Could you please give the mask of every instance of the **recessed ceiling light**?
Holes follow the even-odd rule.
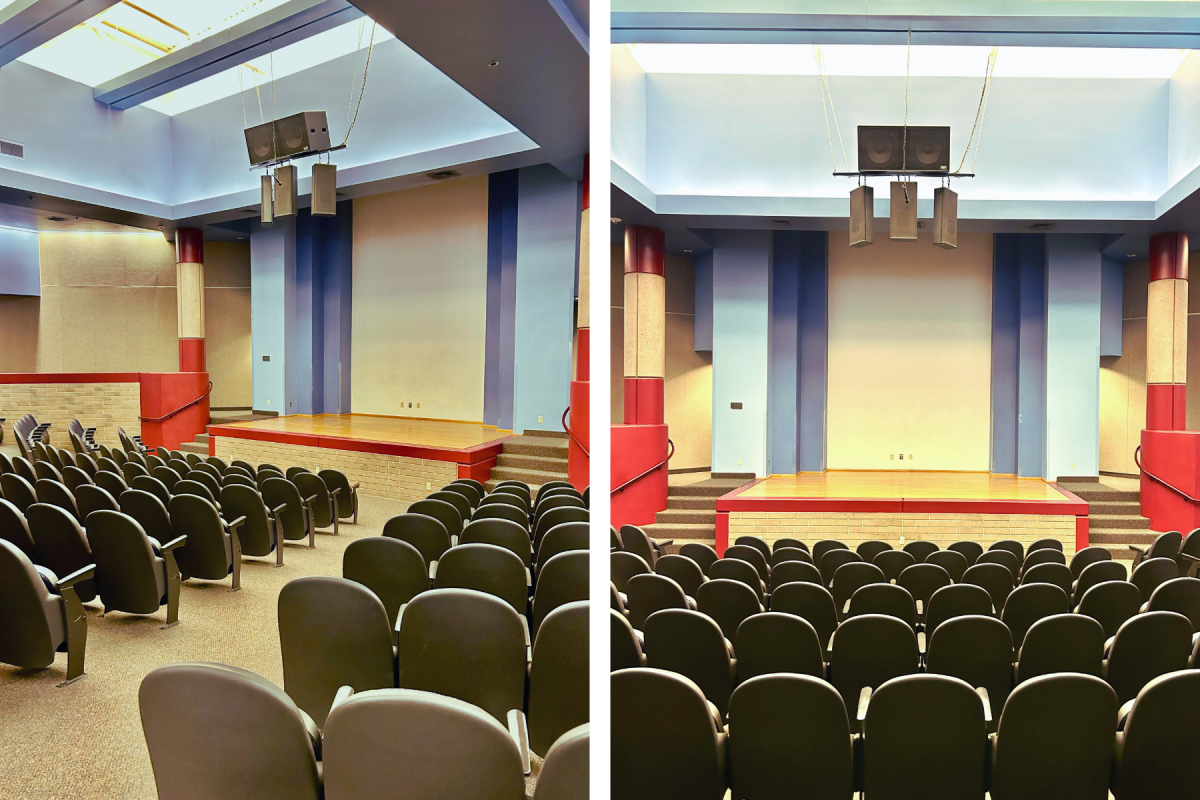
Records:
[[[488,66],[492,68],[494,68],[498,66],[499,65],[499,61],[494,60],[489,62]]]
[[[692,249],[684,249],[683,253],[691,253],[693,252]]]
[[[50,216],[45,219],[54,222],[62,222],[67,221],[67,218],[59,216]]]
[[[611,221],[613,224],[617,224],[621,222],[621,218],[617,217],[613,216],[615,217],[611,217]]]
[[[1136,254],[1134,253],[1129,253],[1128,255],[1127,253],[1127,258],[1132,258],[1136,257]]]

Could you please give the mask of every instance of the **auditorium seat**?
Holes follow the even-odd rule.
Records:
[[[1055,550],[1062,553],[1064,548],[1060,540],[1052,538],[1045,538],[1034,541],[1028,548],[1026,555],[1037,550],[1048,549]]]
[[[1180,576],[1198,577],[1197,573],[1200,566],[1200,527],[1188,533],[1183,540],[1176,557]]]
[[[867,563],[871,563],[876,555],[882,552],[893,550],[893,547],[889,543],[877,540],[865,540],[858,545],[855,550],[862,559]]]
[[[698,612],[670,608],[656,613],[646,621],[644,639],[648,667],[655,669],[669,671],[686,677],[698,686],[708,701],[712,703],[723,721],[727,715],[729,698],[736,684],[737,666],[729,640],[711,618]]]
[[[535,524],[543,516],[553,510],[561,508],[573,508],[586,509],[581,498],[574,495],[562,494],[543,497],[540,493],[533,510]]]
[[[310,523],[314,529],[333,528],[333,535],[339,535],[339,518],[337,512],[336,497],[340,493],[339,489],[330,489],[318,475],[306,471],[296,475],[293,481],[301,496],[305,498],[310,515]]]
[[[90,565],[96,564],[85,532],[76,519],[67,512],[56,506],[35,503],[27,507],[24,512],[38,557],[39,565],[48,568],[56,575],[64,576],[72,574]],[[96,581],[90,577],[76,583],[75,591],[82,602],[89,602],[97,596]]]
[[[916,560],[911,554],[901,550],[888,550],[879,553],[872,559],[872,563],[879,567],[884,573],[886,579],[890,582],[896,582],[904,570],[916,564]]]
[[[459,538],[459,544],[490,544],[503,547],[518,556],[526,568],[532,568],[532,543],[526,529],[510,520],[498,519],[483,519],[472,521],[465,525]]]
[[[484,506],[497,503],[513,506],[521,510],[528,518],[530,514],[530,509],[527,501],[524,496],[518,493],[499,490],[485,496],[477,506]],[[469,500],[466,505],[470,508]]]
[[[963,575],[969,567],[966,557],[961,553],[951,550],[939,550],[931,553],[922,560],[926,563],[935,564],[945,569],[953,582],[957,583],[961,581]]]
[[[252,478],[256,476],[256,469],[252,464],[247,461],[238,459],[232,459],[229,464],[230,468],[239,469]]]
[[[440,490],[429,495],[424,499],[431,500],[438,500],[453,505],[458,512],[461,520],[470,520],[473,508],[469,500],[462,494],[445,490]],[[310,477],[320,480],[316,475]]]
[[[237,485],[229,485],[222,488],[221,505],[222,513],[229,519],[241,518],[245,520],[238,533],[242,556],[263,557],[276,553],[275,567],[283,566],[284,558],[282,543],[279,537],[281,523],[278,519],[285,509],[283,505],[270,510],[266,505],[261,494],[253,487]]]
[[[1016,672],[1016,684],[1041,675],[1060,672],[1074,672],[1101,677],[1105,636],[1100,623],[1088,616],[1080,614],[1061,614],[1039,620],[1029,628],[1019,649]]]
[[[9,474],[14,472],[12,462],[8,455],[0,452],[0,474]]]
[[[172,530],[175,535],[186,537],[186,544],[177,557],[181,571],[190,578],[219,581],[231,575],[231,592],[239,592],[243,550],[240,533],[247,519],[240,516],[227,521],[222,519],[216,507],[206,499],[191,495],[177,495],[170,500],[169,510]]]
[[[1026,572],[1035,567],[1044,564],[1057,564],[1065,566],[1066,562],[1064,554],[1061,551],[1048,548],[1043,548],[1036,550],[1031,550],[1025,558],[1022,564],[1019,577],[1023,576]]]
[[[963,540],[951,544],[946,549],[950,551],[958,552],[966,558],[969,567],[975,564],[984,551],[981,544],[972,540]]]
[[[17,475],[25,479],[31,486],[38,478],[36,471],[31,462],[22,456],[17,456],[12,458],[13,470],[13,474]]]
[[[532,604],[531,625],[531,635],[535,637],[542,620],[554,609],[567,603],[588,600],[589,573],[589,551],[569,551],[555,556],[543,565],[536,585]]]
[[[990,595],[981,587],[971,584],[954,584],[941,587],[934,592],[926,605],[924,628],[927,641],[942,622],[961,616],[972,615],[992,616],[994,611]]]
[[[1200,578],[1182,577],[1169,580],[1159,585],[1152,594],[1150,599],[1141,610],[1146,611],[1173,611],[1188,618],[1193,633],[1200,632]]]
[[[118,499],[120,512],[134,518],[146,534],[160,543],[171,540],[176,537],[167,506],[155,495],[138,489],[129,489],[122,493]]]
[[[773,541],[772,548],[773,552],[783,548],[797,548],[809,552],[809,546],[801,540],[789,537],[782,537]]]
[[[1111,580],[1097,584],[1086,591],[1075,610],[1079,614],[1085,615],[1098,621],[1102,627],[1105,638],[1113,636],[1122,624],[1137,613],[1143,604],[1141,594],[1137,587],[1130,582]]]
[[[590,748],[590,725],[583,724],[566,732],[556,740],[546,755],[536,786],[533,800],[589,800]]]
[[[63,573],[61,578],[50,570],[36,567],[26,554],[8,540],[0,540],[0,663],[27,669],[42,669],[53,664],[57,652],[68,652],[66,677],[62,685],[74,682],[84,676],[87,621],[76,587],[82,583],[92,583],[96,565],[90,563],[69,574]]]
[[[536,577],[541,565],[557,554],[574,550],[587,550],[589,546],[589,539],[590,533],[588,523],[584,522],[567,522],[556,526],[547,532],[537,549],[534,575]]]
[[[1011,632],[1013,645],[1019,650],[1030,627],[1038,621],[1051,616],[1071,613],[1070,603],[1066,593],[1061,587],[1048,583],[1029,583],[1018,587],[1009,595],[1002,612],[1001,619]]]
[[[1141,594],[1143,602],[1148,602],[1155,589],[1167,581],[1178,577],[1178,566],[1173,557],[1159,557],[1149,558],[1135,567],[1129,581],[1138,588]]]
[[[920,667],[916,634],[909,625],[893,617],[878,615],[864,615],[850,618],[837,627],[830,650],[829,673],[831,682],[841,695],[848,708],[857,708],[860,693],[864,687],[879,687],[892,678],[916,673]],[[852,729],[859,730],[855,719],[850,720]]]
[[[936,543],[926,540],[912,540],[904,546],[903,550],[911,554],[917,563],[921,563],[925,562],[928,556],[940,549]]]
[[[929,600],[937,589],[951,585],[952,581],[945,569],[935,564],[916,563],[904,569],[896,579],[896,584],[908,590],[918,604],[918,612],[919,616],[923,621]]]
[[[695,542],[688,542],[681,545],[679,549],[679,554],[695,561],[706,575],[712,564],[719,558],[714,549],[707,545]]]
[[[1132,545],[1127,546],[1134,553],[1133,567],[1135,571],[1143,561],[1158,558],[1166,558],[1174,560],[1178,553],[1182,543],[1182,534],[1177,531],[1168,531],[1157,536],[1148,549]]]
[[[507,603],[524,619],[528,604],[529,586],[529,573],[516,555],[504,548],[487,544],[471,544],[453,547],[444,553],[439,561],[433,582],[433,589],[469,589],[496,597]]]
[[[621,669],[641,667],[645,666],[647,660],[642,650],[640,640],[624,615],[616,610],[610,610],[610,670],[614,672]]]
[[[571,522],[588,522],[590,518],[589,512],[585,508],[573,507],[559,507],[549,510],[540,516],[534,526],[533,531],[534,546],[536,550],[545,534],[550,530],[560,524]],[[655,544],[655,551],[659,549]]]
[[[387,612],[375,594],[362,585],[343,578],[314,576],[292,580],[281,589],[278,601],[278,618],[285,691],[322,728],[338,688],[351,685],[356,691],[396,686],[396,656]]]
[[[7,473],[0,476],[0,494],[20,511],[24,513],[29,507],[37,502],[37,497],[32,483],[24,477],[16,473]]]
[[[726,638],[731,642],[735,641],[737,630],[743,620],[764,610],[759,594],[742,581],[719,577],[710,579],[699,590],[695,599],[699,611],[713,619],[718,625]]]
[[[855,590],[849,601],[847,617],[865,614],[881,614],[895,617],[904,621],[916,630],[917,624],[916,604],[910,593],[902,587],[882,582],[877,582],[864,585]]]
[[[543,623],[533,644],[533,653],[529,668],[528,720],[530,749],[548,759],[553,745],[572,730],[587,723],[589,718],[589,605],[586,600],[563,605],[549,614]]]
[[[764,562],[770,565],[772,557],[772,552],[770,546],[760,537],[749,535],[738,536],[733,545],[740,546],[748,546],[757,550],[763,557]]]
[[[425,499],[411,504],[407,510],[407,514],[419,514],[437,519],[445,528],[450,538],[450,542],[452,546],[457,543],[464,522],[453,504],[444,501],[433,499]],[[483,507],[477,511],[477,515],[487,508]]]
[[[1069,597],[1072,586],[1072,580],[1069,568],[1064,564],[1053,562],[1038,564],[1024,571],[1020,581],[1022,585],[1038,583],[1044,583],[1057,586]],[[1044,552],[1057,552],[1055,551],[1040,551]]]
[[[1116,800],[1173,800],[1194,797],[1196,787],[1195,756],[1200,750],[1200,670],[1187,670],[1156,677],[1144,687],[1128,711],[1122,730],[1117,733],[1116,760],[1112,792]]]
[[[184,458],[173,458],[168,461],[167,466],[175,472],[181,478],[189,472],[191,471],[191,466]]]
[[[0,539],[8,542],[16,547],[32,561],[36,563],[37,557],[33,538],[30,533],[28,524],[23,513],[9,501],[0,498]]]
[[[450,491],[458,493],[467,498],[472,510],[479,505],[485,494],[473,485],[456,481],[446,485],[442,489],[442,491]]]
[[[616,586],[619,592],[626,593],[628,581],[634,576],[651,573],[651,569],[641,557],[630,552],[618,551],[609,553],[610,567],[610,579]]]
[[[172,495],[164,483],[151,476],[137,476],[130,483],[131,489],[147,492],[157,497],[161,502],[165,504],[169,503]]]
[[[685,595],[694,598],[699,589],[707,580],[697,563],[681,555],[670,554],[659,557],[655,568],[655,573],[670,578],[681,587]]]
[[[680,675],[655,669],[628,669],[614,673],[611,678],[612,729],[614,733],[611,749],[611,795],[622,800],[665,800],[669,798],[687,798],[691,800],[721,800],[726,792],[727,736],[696,683]],[[670,747],[661,746],[666,741],[672,742]]]
[[[65,485],[57,481],[45,479],[39,479],[35,485],[35,491],[38,502],[56,506],[71,514],[77,520],[82,521],[73,495]]]
[[[1149,611],[1132,617],[1123,623],[1109,643],[1103,664],[1102,676],[1113,688],[1121,705],[1133,699],[1150,680],[1168,672],[1186,669],[1191,647],[1191,624],[1183,615],[1168,611]]]
[[[750,564],[755,568],[764,586],[769,582],[770,570],[767,557],[757,548],[747,545],[733,545],[728,547],[722,557],[724,559],[736,559]]]
[[[1000,550],[1004,550],[1013,554],[1016,558],[1019,565],[1024,559],[1025,554],[1023,546],[1020,542],[1013,540],[1000,540],[990,545],[988,551]]]
[[[774,673],[789,673],[810,675],[819,678],[825,678],[824,648],[814,627],[802,618],[792,614],[776,612],[764,612],[747,617],[739,626],[734,643],[737,682],[741,683],[759,676]]]
[[[76,459],[76,463],[77,467],[85,472],[93,481],[98,469],[98,465],[91,455],[87,454],[77,454]]]
[[[810,562],[798,561],[786,561],[776,565],[772,571],[770,589],[772,593],[778,588],[786,583],[799,581],[813,583],[819,586],[823,586],[823,581],[820,572]]]
[[[1013,680],[1014,638],[1005,624],[991,616],[967,615],[952,618],[939,625],[928,640],[925,662],[928,673],[952,676],[964,681],[974,688],[985,687],[993,712],[993,720],[989,724],[989,730],[995,730],[995,714],[1002,709],[1012,687]]]
[[[924,800],[931,798],[983,798],[985,789],[986,719],[988,715],[984,701],[967,682],[941,675],[908,675],[877,684],[866,700],[865,714],[861,711],[863,734],[863,788],[865,796],[873,799]]]
[[[38,479],[45,479],[61,483],[62,481],[62,475],[58,468],[48,461],[38,461],[34,464],[35,474]],[[137,468],[141,465],[133,465]]]
[[[770,563],[772,570],[780,564],[785,562],[794,561],[799,561],[812,564],[812,559],[808,551],[792,547],[785,547],[783,548],[776,548],[772,553]]]
[[[82,469],[76,466],[69,466],[63,469],[63,482],[73,493],[80,485],[92,485],[93,481],[88,473]]]
[[[977,562],[975,566],[971,567],[964,573],[962,583],[978,585],[987,590],[992,599],[992,605],[998,612],[1002,612],[1007,598],[1014,585],[1013,574],[1001,565]]]
[[[121,473],[127,484],[132,482],[134,478],[138,476],[149,475],[148,468],[139,463],[132,460],[127,460],[121,467]],[[45,464],[45,462],[37,462],[40,464]],[[39,470],[39,474],[44,470]]]
[[[284,475],[287,480],[295,482],[296,476],[303,473],[312,473],[308,468],[298,465],[294,465],[286,468]],[[213,462],[211,456],[206,462],[219,470],[223,472],[223,467]]]
[[[838,625],[837,615],[832,594],[820,584],[808,582],[792,582],[781,586],[773,591],[770,604],[772,611],[796,615],[808,621],[817,633],[822,649],[824,661],[828,662],[830,640]]]
[[[196,495],[216,504],[219,493],[215,493],[207,484],[193,478],[206,478],[212,481],[211,477],[207,476],[202,473],[189,473],[189,477],[179,481],[174,488],[173,495],[186,494],[191,494]]]
[[[885,584],[886,580],[882,571],[877,566],[859,561],[846,563],[836,569],[829,584],[840,620],[845,618],[849,600],[859,588],[874,583]],[[837,555],[839,550],[826,556],[825,563]]]
[[[518,507],[503,503],[481,504],[474,511],[472,515],[472,521],[486,519],[505,519],[521,525],[528,530],[529,518],[527,513]],[[440,502],[438,501],[420,501],[424,502]],[[410,513],[418,513],[411,510],[410,505]]]
[[[254,479],[239,472],[235,473],[231,471],[226,473],[221,480],[222,492],[225,487],[232,485],[239,485],[251,488],[257,490],[258,486]]]
[[[846,544],[836,540],[819,540],[812,546],[811,553],[813,558],[814,564],[820,567],[823,557],[829,552],[833,550],[849,550]]]
[[[343,554],[342,577],[360,584],[371,590],[383,604],[392,630],[394,629],[400,608],[418,594],[431,589],[425,560],[416,548],[407,542],[383,536],[361,538],[350,543]]]
[[[1069,565],[1074,580],[1078,580],[1083,570],[1091,564],[1111,560],[1111,554],[1106,548],[1097,546],[1090,546],[1077,551],[1071,558]]]
[[[857,553],[843,548],[829,550],[816,560],[825,586],[830,586],[834,575],[839,568],[845,564],[864,561]]]
[[[116,511],[120,510],[117,500],[106,490],[98,486],[90,485],[79,487],[74,494],[81,517],[86,519],[87,515],[96,510],[107,510]]]
[[[416,548],[425,560],[430,575],[435,574],[436,563],[451,546],[451,541],[445,525],[435,517],[417,513],[406,513],[391,517],[384,525],[381,535],[398,539],[407,542]]]
[[[175,561],[174,550],[186,544],[186,536],[180,535],[167,542],[152,541],[135,519],[120,512],[96,511],[87,518],[87,536],[96,568],[95,577],[96,588],[106,614],[114,610],[139,615],[155,614],[162,605],[167,605],[166,628],[178,623],[180,585],[180,573]]]
[[[1072,595],[1072,601],[1074,605],[1078,606],[1086,592],[1095,585],[1108,581],[1117,581],[1124,582],[1128,580],[1128,571],[1123,563],[1111,560],[1100,560],[1087,565],[1080,571],[1080,575],[1073,584]]]
[[[1105,682],[1093,676],[1076,674],[1053,674],[1030,679],[1017,687],[1003,704],[997,731],[992,738],[990,793],[992,800],[1107,800],[1110,776],[1115,755],[1113,731],[1117,728],[1118,703],[1115,693]]]
[[[722,558],[711,566],[708,573],[709,580],[726,579],[741,582],[753,591],[759,604],[765,604],[767,588],[755,567],[749,563],[735,558]]]
[[[357,524],[359,502],[357,493],[361,483],[351,483],[345,474],[337,470],[327,468],[319,470],[318,474],[330,490],[338,489],[337,499],[338,515],[339,519],[352,519],[352,524]]]
[[[792,674],[771,674],[753,678],[738,686],[730,701],[728,749],[733,798],[770,799],[796,797],[844,800],[851,797],[854,789],[854,754],[846,710],[841,698],[827,682],[808,675]]]
[[[1007,549],[996,549],[987,551],[976,560],[975,566],[983,564],[1000,564],[1008,569],[1014,581],[1019,577],[1021,561],[1014,553]]]

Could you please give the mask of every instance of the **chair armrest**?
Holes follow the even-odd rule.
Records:
[[[986,687],[976,687],[976,692],[982,701],[983,705],[984,716],[985,722],[990,723],[992,720],[992,713],[989,696]]]
[[[1113,637],[1109,637],[1104,643],[1103,652],[1104,658],[1108,657],[1110,653],[1112,645],[1115,639],[1115,634]]]
[[[917,633],[917,640],[919,653],[922,657],[926,654],[927,644],[927,635],[925,631],[921,631]]]
[[[246,518],[244,515],[237,518],[231,522],[225,522],[226,526],[232,531],[242,526],[246,522]]]
[[[306,505],[310,504],[317,499],[317,495],[315,494],[303,499],[303,501]]]
[[[357,482],[352,485],[351,490],[356,490],[361,486],[361,482]]]
[[[527,666],[532,664],[532,645],[528,621],[523,613],[520,617],[522,625],[527,653]]]
[[[187,539],[186,534],[175,538],[165,544],[161,545],[162,552],[169,552],[185,544]]]
[[[1117,730],[1122,731],[1123,730],[1129,714],[1137,698],[1134,698],[1127,701],[1120,708],[1118,714],[1118,721]]]
[[[394,626],[394,632],[399,633],[403,616],[408,603],[404,603],[399,606],[395,625]]]
[[[340,487],[333,489],[330,494],[331,498],[332,498],[336,499],[340,492]]]
[[[330,713],[340,705],[350,698],[355,693],[353,688],[348,685],[342,685],[337,691],[330,708]]]
[[[857,721],[861,722],[865,720],[872,692],[871,686],[864,686],[860,693],[856,717]]]
[[[429,576],[432,581],[436,578],[436,573],[438,562],[439,561],[435,560],[430,563],[429,572]]]
[[[270,514],[275,517],[276,517],[288,508],[286,502],[270,510]]]
[[[916,608],[919,617],[924,614],[924,601],[919,599],[915,600]]]
[[[531,771],[529,746],[526,719],[522,709],[510,709],[507,715],[509,732],[517,746],[519,751],[524,775],[529,775]]]
[[[69,588],[81,581],[94,576],[96,565],[90,564],[57,581],[60,589]]]
[[[527,588],[532,586],[532,582],[530,570],[527,566],[525,569],[526,584]]]

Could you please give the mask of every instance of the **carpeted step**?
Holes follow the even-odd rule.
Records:
[[[181,443],[178,449],[184,453],[194,453],[206,457],[209,455],[208,445],[194,442],[188,442],[186,443]]]
[[[568,449],[567,440],[553,437],[527,436],[519,436],[505,441],[504,440],[502,452],[507,455],[519,455],[566,460],[568,456]]]
[[[1089,502],[1089,511],[1090,515],[1124,515],[1141,516],[1141,507],[1140,502],[1134,501],[1106,501],[1101,501]]]
[[[715,541],[715,525],[682,524],[670,523],[655,523],[640,527],[652,538],[658,540],[675,540],[677,545],[682,540],[699,540],[711,543]]]
[[[719,497],[743,486],[747,482],[735,480],[707,480],[685,485],[670,486],[668,491],[669,496],[684,497]]]
[[[1131,544],[1140,546],[1151,545],[1160,533],[1151,531],[1140,531],[1128,529],[1096,528],[1089,528],[1089,544],[1106,547],[1113,551],[1114,558],[1120,556],[1119,550]]]
[[[697,497],[685,496],[677,496],[671,493],[668,497],[668,509],[715,510],[717,496],[701,496]]]
[[[1116,529],[1149,530],[1150,522],[1146,517],[1127,515],[1097,514],[1089,514],[1089,527],[1094,526],[1103,529]]]
[[[497,459],[497,467],[509,467],[539,471],[554,472],[567,472],[567,459],[505,453],[501,453]]]
[[[198,434],[195,438],[195,442],[202,444],[207,445],[211,438],[211,437],[207,432],[202,434]]]
[[[531,437],[562,440],[565,443],[569,438],[568,434],[564,431],[542,430],[526,430],[521,435],[525,437]]]
[[[497,467],[492,469],[489,484],[494,484],[504,480],[517,480],[532,485],[540,485],[551,480],[566,480],[567,474],[565,470],[560,472],[556,471],[532,470],[508,467]]]
[[[1140,492],[1136,490],[1121,490],[1103,486],[1097,489],[1082,490],[1074,486],[1063,486],[1069,491],[1090,504],[1094,502],[1137,502],[1140,498]]]
[[[678,524],[711,526],[715,528],[716,520],[716,509],[711,510],[669,509],[657,512],[655,518],[655,524]]]

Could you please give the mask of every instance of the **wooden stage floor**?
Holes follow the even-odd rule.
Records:
[[[777,499],[916,500],[936,499],[943,500],[989,501],[1059,502],[1067,497],[1055,486],[1039,478],[1019,478],[1009,475],[982,473],[919,471],[838,471],[771,476],[738,493],[740,499]]]
[[[326,437],[344,440],[459,450],[473,448],[502,440],[511,436],[511,432],[477,423],[354,414],[341,415],[324,414],[315,416],[303,415],[291,415],[262,420],[232,423],[220,426],[223,435],[234,435],[233,431],[312,437]]]

